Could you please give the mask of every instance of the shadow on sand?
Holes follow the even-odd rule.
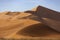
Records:
[[[25,36],[36,37],[42,37],[50,35],[58,34],[60,33],[56,31],[51,28],[50,28],[47,26],[43,24],[39,23],[40,24],[31,25],[21,30],[16,34]]]

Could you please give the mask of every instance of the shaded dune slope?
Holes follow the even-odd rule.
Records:
[[[41,6],[37,6],[39,7],[35,8],[35,11],[34,9],[29,11],[25,11],[25,13],[29,13],[37,17],[33,18],[29,18],[43,23],[46,25],[47,25],[52,28],[60,32],[60,17],[59,19],[60,15],[60,12],[57,12],[47,8]],[[34,11],[33,12],[33,10],[34,10]],[[30,16],[31,16],[31,15],[30,14]]]
[[[59,32],[56,31],[46,25],[42,24],[43,23],[39,23],[37,24],[31,25],[19,31],[17,34],[20,35],[28,36],[33,37],[54,37],[54,35],[60,36]]]

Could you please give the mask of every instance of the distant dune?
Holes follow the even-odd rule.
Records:
[[[31,9],[33,10],[29,10],[22,12],[1,12],[0,15],[0,38],[22,38],[35,37],[40,37],[53,38],[60,38],[60,13],[49,9],[41,6],[38,6],[38,7]]]

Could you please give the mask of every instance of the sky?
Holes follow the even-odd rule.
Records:
[[[0,0],[0,11],[22,11],[31,10],[31,9],[36,7],[36,6],[40,5],[53,10],[60,12],[60,0]]]

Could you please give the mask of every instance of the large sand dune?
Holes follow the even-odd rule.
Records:
[[[54,11],[40,6],[37,6],[39,7],[35,8],[32,10],[27,11],[23,12],[1,12],[0,15],[0,38],[19,38],[32,37],[46,37],[53,38],[51,37],[56,38],[60,38],[60,17],[59,19],[60,15],[59,12]]]

